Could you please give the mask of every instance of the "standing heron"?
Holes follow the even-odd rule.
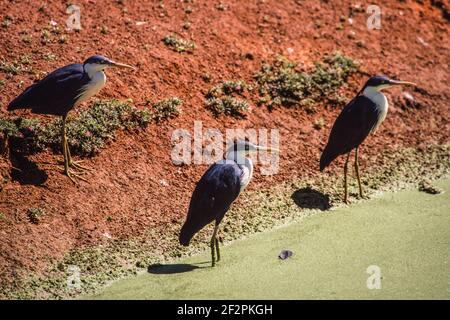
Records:
[[[106,83],[106,77],[104,70],[109,67],[121,67],[135,69],[131,66],[116,62],[99,55],[94,55],[85,60],[83,64],[70,64],[53,71],[41,80],[30,86],[10,103],[7,108],[8,111],[19,109],[31,109],[32,113],[39,114],[62,116],[62,146],[64,158],[64,173],[75,183],[74,177],[85,180],[70,169],[87,169],[73,160],[70,153],[66,132],[66,123],[68,112],[78,105],[82,102],[87,100],[100,91]]]
[[[217,251],[217,261],[220,260],[219,242],[217,238],[217,234],[219,225],[231,205],[248,184],[252,178],[253,170],[253,164],[250,158],[245,157],[250,153],[259,151],[279,152],[277,149],[259,146],[253,144],[247,141],[237,140],[233,144],[227,151],[225,160],[220,160],[209,167],[198,183],[193,193],[190,203],[189,209],[186,220],[181,230],[179,237],[180,244],[184,246],[188,246],[190,241],[195,234],[208,224],[214,221],[215,225],[210,244],[212,260],[212,266],[215,267],[215,247]]]
[[[322,171],[335,159],[340,155],[348,154],[346,160],[344,167],[344,202],[348,204],[347,174],[349,158],[352,150],[355,149],[355,169],[359,187],[359,195],[363,198],[363,193],[360,179],[358,159],[358,148],[368,135],[376,130],[384,120],[387,114],[388,108],[388,104],[387,97],[380,91],[395,85],[415,85],[414,83],[389,79],[384,76],[372,76],[366,83],[354,99],[349,102],[338,116],[332,128],[328,142],[320,158],[320,171]]]

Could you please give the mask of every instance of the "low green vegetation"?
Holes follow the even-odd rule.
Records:
[[[41,218],[46,214],[45,210],[40,208],[29,208],[27,212],[27,216],[30,222],[34,224],[38,224],[39,223]]]
[[[249,108],[248,102],[242,98],[245,91],[250,89],[245,81],[240,80],[238,81],[224,81],[211,88],[206,95],[205,105],[216,117],[222,114],[240,118],[244,117]]]
[[[1,61],[3,62],[0,62],[0,71],[8,74],[15,75],[19,74],[20,70],[19,66],[18,65],[13,63],[9,63],[5,61]]]
[[[324,127],[325,123],[325,120],[322,118],[318,118],[320,119],[315,120],[313,124],[314,129],[319,130],[320,130]]]
[[[344,102],[338,91],[345,83],[349,75],[350,75],[358,70],[358,63],[346,56],[337,53],[325,57],[322,62],[317,62],[310,72],[306,72],[298,70],[298,65],[284,57],[279,56],[270,64],[264,64],[259,72],[255,75],[255,79],[258,84],[260,98],[260,104],[267,104],[269,108],[281,106],[289,107],[298,106],[310,107],[317,102],[324,101],[330,103],[341,104]]]
[[[185,52],[186,52],[190,53],[194,51],[195,47],[196,47],[194,42],[180,38],[176,35],[172,34],[174,35],[170,35],[163,38],[163,42],[169,47],[173,50],[180,53]]]
[[[82,111],[74,118],[67,122],[67,136],[72,153],[85,156],[92,156],[105,146],[106,142],[114,136],[116,130],[131,130],[139,128],[145,128],[150,122],[157,122],[174,117],[180,113],[181,100],[177,98],[171,98],[157,103],[152,108],[139,109],[132,105],[131,101],[121,101],[115,100],[97,101],[89,108]],[[14,147],[25,154],[32,154],[46,149],[61,150],[61,134],[62,122],[60,118],[49,122],[44,122],[38,119],[16,118],[18,119],[0,119],[0,132],[3,139],[9,138]]]
[[[153,120],[157,122],[158,123],[162,121],[163,120],[171,118],[178,116],[181,112],[181,108],[180,107],[182,104],[182,100],[176,97],[172,97],[172,98],[165,99],[160,101],[153,105]]]
[[[0,62],[0,72],[2,72],[10,76],[14,76],[22,73],[25,74],[32,74],[35,72],[32,67],[32,61],[33,63],[31,56],[27,55],[24,55],[17,60],[13,62],[9,62],[4,60]]]

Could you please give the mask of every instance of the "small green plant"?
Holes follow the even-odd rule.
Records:
[[[26,44],[30,44],[32,41],[32,37],[28,35],[24,35],[21,37],[21,41]]]
[[[297,70],[297,64],[281,56],[277,57],[272,64],[264,64],[261,69],[255,76],[255,78],[259,86],[259,93],[268,104],[269,108],[273,108],[279,106],[306,106],[311,110],[312,104],[321,101],[326,101],[341,104],[344,99],[338,94],[338,89],[344,85],[349,75],[350,75],[358,70],[358,64],[350,58],[337,53],[331,56],[326,56],[322,62],[317,62],[312,70],[308,73]]]
[[[324,127],[325,123],[324,119],[322,118],[320,118],[316,120],[313,125],[314,129],[319,130],[320,130]]]
[[[175,35],[172,35],[164,37],[163,42],[173,50],[180,53],[185,52],[192,53],[196,47],[194,42],[179,38],[179,37]]]
[[[0,212],[0,221],[5,219],[5,216],[3,212]]]
[[[31,66],[32,62],[32,58],[28,55],[23,55],[25,56],[22,56],[17,60],[13,62],[1,61],[0,64],[0,72],[2,72],[6,73],[10,75],[17,75],[21,73],[33,74],[35,72]]]
[[[1,24],[2,28],[7,29],[10,25],[12,21],[12,19],[9,15],[5,16]]]
[[[17,127],[12,121],[8,119],[4,119],[0,118],[0,133],[8,137],[16,135],[19,132]]]
[[[248,102],[235,96],[242,97],[244,91],[249,89],[249,86],[244,81],[240,80],[241,81],[224,81],[213,87],[207,92],[205,102],[206,108],[212,111],[215,116],[222,114],[228,115],[241,118],[245,117],[245,114],[249,108]]]
[[[152,117],[154,121],[158,123],[162,121],[163,120],[172,118],[179,115],[181,111],[182,100],[176,97],[172,97],[158,102],[158,103],[154,104]]]
[[[221,2],[219,3],[215,6],[217,10],[222,11],[226,11],[228,8],[229,7],[225,4]]]
[[[205,73],[201,75],[202,80],[205,82],[210,82],[212,78],[212,77],[209,73]]]
[[[34,224],[38,224],[39,223],[41,218],[46,214],[45,210],[40,208],[29,208],[27,212],[27,216],[30,222]]]
[[[8,74],[15,75],[19,74],[20,70],[19,66],[15,65],[17,64],[10,63],[3,61],[4,62],[0,62],[0,71],[4,72]]]
[[[57,59],[57,56],[55,54],[51,53],[46,53],[42,55],[43,59],[46,61],[53,61]]]
[[[41,35],[41,43],[46,44],[44,43],[48,43],[52,40],[50,39],[51,35],[50,33],[47,29],[43,29],[45,30],[42,30]]]
[[[223,114],[241,118],[245,117],[245,113],[248,110],[249,106],[247,102],[243,100],[234,97],[226,96],[222,98],[215,98],[207,99],[206,104],[207,108],[211,110],[216,116]]]
[[[109,33],[109,29],[106,25],[102,25],[100,31],[101,33],[106,35],[107,34]]]

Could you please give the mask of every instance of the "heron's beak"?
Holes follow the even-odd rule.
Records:
[[[416,84],[411,82],[403,81],[394,80],[390,80],[389,83],[391,85],[407,85],[416,86]]]
[[[272,153],[280,153],[280,150],[276,148],[266,147],[260,146],[256,146],[256,149],[262,151],[264,151]]]
[[[115,67],[122,68],[126,68],[134,70],[137,68],[134,67],[129,65],[116,62],[112,61],[111,62],[110,66]]]

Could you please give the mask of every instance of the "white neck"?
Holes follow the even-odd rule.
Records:
[[[253,174],[253,163],[251,159],[245,156],[245,152],[241,151],[233,151],[235,150],[228,152],[226,156],[227,160],[235,161],[238,165],[243,171],[243,175],[241,181],[241,191],[247,186],[251,179]]]
[[[364,89],[363,94],[365,96],[371,100],[377,107],[379,114],[377,121],[372,130],[373,131],[375,131],[385,119],[388,111],[388,101],[386,97],[381,91],[384,87],[380,86],[376,87],[368,87]]]
[[[380,86],[376,87],[373,87],[369,86],[364,89],[363,94],[365,96],[371,100],[376,104],[379,106],[383,106],[387,104],[387,100],[383,93],[380,91],[385,87]]]
[[[85,72],[87,73],[90,79],[93,79],[97,73],[98,74],[99,72],[103,73],[103,71],[105,68],[105,66],[100,64],[96,64],[86,63],[83,67]]]

